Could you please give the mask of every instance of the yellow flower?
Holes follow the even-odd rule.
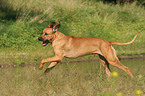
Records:
[[[122,96],[124,95],[120,92],[116,94],[118,95],[116,96]]]
[[[16,59],[17,57],[18,56],[13,57]]]
[[[141,90],[136,90],[136,94],[139,95],[143,94],[142,93]]]
[[[116,72],[112,72],[112,76],[117,77],[118,75],[118,73]]]

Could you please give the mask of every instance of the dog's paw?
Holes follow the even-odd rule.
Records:
[[[47,68],[44,73],[44,74],[48,74],[50,71],[51,70],[56,66],[51,66],[53,67]]]
[[[43,68],[43,66],[40,65],[39,68],[41,71]]]
[[[51,69],[52,68],[47,68],[44,73],[44,74],[48,74]]]

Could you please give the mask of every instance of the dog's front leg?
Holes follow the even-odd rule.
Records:
[[[39,69],[42,69],[44,64],[44,63],[49,62],[61,62],[63,60],[59,57],[57,56],[53,56],[55,57],[44,59],[42,60],[41,63],[39,67]]]
[[[56,66],[58,62],[51,62],[51,63],[45,71],[44,73],[46,74]]]

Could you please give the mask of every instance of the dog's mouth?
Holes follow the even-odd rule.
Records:
[[[43,44],[41,45],[46,46],[49,42],[49,40],[43,41]]]

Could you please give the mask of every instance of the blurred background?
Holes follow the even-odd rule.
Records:
[[[27,59],[33,58],[34,60],[39,58],[39,56],[44,56],[47,52],[46,58],[53,55],[51,44],[49,44],[45,47],[42,47],[42,42],[38,42],[38,38],[42,33],[43,29],[47,27],[50,22],[55,21],[58,23],[60,22],[61,24],[59,31],[69,36],[75,36],[84,37],[82,36],[91,37],[96,37],[104,39],[109,41],[126,42],[131,41],[138,31],[140,33],[133,44],[124,46],[112,45],[116,48],[117,55],[133,55],[145,53],[145,7],[144,9],[145,4],[144,0],[0,0],[0,55],[2,59],[1,63],[7,56],[13,59],[16,54],[20,57],[27,54]]]

